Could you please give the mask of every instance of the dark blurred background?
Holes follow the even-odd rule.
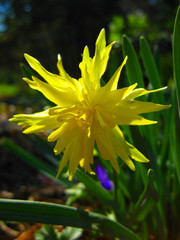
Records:
[[[119,44],[116,47],[116,54],[121,56],[121,43],[122,35],[125,34],[131,39],[138,52],[139,38],[143,34],[153,48],[153,53],[163,61],[164,69],[159,69],[167,80],[172,77],[172,71],[168,71],[172,66],[171,45],[171,41],[174,19],[179,0],[147,0],[143,1],[139,0],[86,0],[47,0],[43,1],[37,0],[1,0],[0,5],[0,99],[5,99],[9,102],[17,102],[14,98],[19,96],[19,91],[22,91],[25,84],[21,79],[23,74],[20,68],[20,63],[26,63],[23,56],[24,53],[28,53],[38,59],[49,71],[57,73],[56,65],[57,59],[57,54],[61,53],[63,59],[64,67],[71,76],[78,77],[80,73],[78,66],[81,59],[81,54],[85,45],[89,45],[91,54],[93,54],[95,41],[101,29],[105,27],[108,41],[119,40]],[[112,68],[114,69],[120,64],[121,59],[117,57],[117,61]]]

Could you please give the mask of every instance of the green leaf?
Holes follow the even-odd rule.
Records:
[[[124,34],[123,39],[123,57],[128,56],[128,59],[126,64],[127,76],[130,85],[131,84],[138,83],[138,87],[143,88],[144,88],[144,83],[142,74],[140,65],[136,53],[132,44],[126,36]]]
[[[179,119],[180,117],[180,7],[179,5],[177,12],[175,20],[173,35],[173,58],[174,76],[176,84],[177,98],[178,103]]]
[[[59,240],[68,240],[66,239],[71,240],[75,240],[80,238],[78,237],[81,237],[83,230],[79,228],[66,227],[61,233],[60,236]]]
[[[44,224],[40,229],[35,232],[35,238],[34,240],[69,240],[74,240],[79,239],[79,236],[80,238],[83,232],[83,229],[79,228],[72,227],[68,227],[64,228],[60,233],[53,225]]]
[[[152,210],[155,206],[157,204],[158,198],[158,194],[151,181],[150,176],[150,170],[148,171],[149,177],[149,181],[141,195],[136,203],[131,216],[134,221],[137,221],[142,222],[146,217]]]
[[[48,224],[70,226],[80,228],[90,229],[94,230],[101,231],[110,235],[121,238],[121,240],[140,240],[138,236],[130,230],[124,226],[117,222],[116,222],[101,214],[84,211],[73,207],[69,207],[61,205],[41,202],[20,200],[0,199],[0,212],[1,220],[14,221],[21,221],[33,223],[43,223]]]
[[[175,169],[177,176],[179,184],[180,184],[180,160],[179,162],[180,156],[180,137],[179,133],[180,129],[180,120],[178,116],[178,110],[175,91],[174,90],[173,99],[174,99],[173,102],[171,112],[171,124],[170,122],[171,130],[171,154],[172,158],[174,161],[175,165]]]
[[[140,65],[138,59],[137,55],[133,46],[129,39],[124,35],[123,38],[123,43],[122,47],[123,51],[123,57],[128,56],[128,59],[125,66],[126,68],[127,74],[127,78],[130,85],[135,84],[133,83],[138,83],[138,87],[140,88],[144,88],[145,87],[144,84],[143,77]],[[152,137],[151,135],[153,133],[147,129],[149,128],[143,129],[139,127],[138,128],[141,133],[142,134],[149,138],[151,142]],[[144,96],[139,97],[139,100],[145,101],[147,100],[147,96],[146,95],[142,95]]]
[[[144,65],[148,78],[152,85],[154,89],[163,87],[162,86],[162,85],[154,59],[149,46],[147,42],[144,38],[145,37],[141,37],[140,40],[140,48],[143,61]],[[163,105],[165,102],[164,96],[162,92],[159,92],[159,94],[155,95],[158,101],[158,102],[160,101]],[[159,96],[159,100],[158,98]]]
[[[52,166],[48,164],[36,157],[30,154],[26,151],[24,150],[20,147],[15,144],[11,141],[5,138],[4,137],[1,141],[1,144],[5,147],[7,148],[23,160],[25,161],[36,169],[41,173],[46,176],[55,181],[66,186],[72,186],[72,183],[65,179],[64,178],[60,179],[56,179],[56,171]]]
[[[25,135],[24,133],[24,137],[28,140],[26,141],[30,141],[33,146],[34,149],[36,149],[36,151],[46,158],[50,164],[52,164],[57,170],[59,163],[59,159],[61,158],[62,154],[55,156],[53,151],[53,147],[47,140],[43,138],[39,135],[35,134],[29,135]]]
[[[60,237],[58,231],[57,233],[57,229],[54,228],[53,225],[50,225],[44,224],[40,229],[35,232],[35,239],[33,240],[60,240]]]

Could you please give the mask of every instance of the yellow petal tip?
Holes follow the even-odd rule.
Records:
[[[29,57],[31,56],[26,53],[24,53],[24,57],[25,57],[27,61],[28,56]]]
[[[73,177],[71,174],[69,177],[69,181],[72,181]]]
[[[54,150],[54,154],[57,156],[58,155],[58,151],[56,150]]]
[[[59,53],[57,56],[58,61],[62,60],[61,59],[61,55]]]

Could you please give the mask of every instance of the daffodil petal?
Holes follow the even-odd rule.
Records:
[[[107,123],[105,124],[107,125],[111,128],[115,127],[116,125],[116,120],[112,117],[113,116],[107,113],[109,112],[104,111],[104,109],[100,106],[96,106],[97,118],[98,118],[101,125],[104,126],[106,125],[103,123]]]
[[[163,105],[150,102],[143,102],[134,100],[132,101],[128,101],[128,103],[130,111],[132,110],[133,113],[140,114],[145,113],[158,111],[163,110],[170,107],[172,105]]]
[[[92,60],[90,57],[89,52],[89,50],[87,46],[85,46],[83,53],[83,62],[87,65],[87,69],[90,73],[90,64]]]
[[[61,134],[61,135],[57,140],[56,144],[54,148],[54,152],[56,156],[57,155],[61,153],[72,141],[72,140],[77,134],[77,128],[76,128],[69,130],[69,129]]]
[[[82,141],[80,134],[81,136],[80,132],[73,140],[72,148],[71,151],[72,151],[70,156],[69,165],[69,180],[72,180],[73,177],[79,164],[79,163],[83,158],[83,153],[84,149],[81,148],[81,139]]]
[[[53,129],[57,127],[59,127],[60,123],[57,120],[57,116],[49,116],[48,114],[48,110],[45,110],[45,111],[34,114],[18,114],[9,120],[12,121],[17,122],[22,126],[27,128],[22,132],[26,134],[41,132]]]
[[[116,71],[112,77],[109,81],[105,86],[104,89],[107,89],[109,91],[116,90],[117,88],[118,83],[121,72],[123,67],[126,63],[127,59],[127,55],[124,60],[120,66]]]
[[[61,137],[63,135],[67,133],[65,132],[70,132],[74,127],[74,125],[72,124],[70,124],[66,122],[64,122],[60,127],[51,133],[48,137],[48,141],[53,142],[57,140],[57,138]]]
[[[16,122],[25,122],[31,124],[35,122],[35,123],[38,122],[38,121],[43,119],[43,118],[48,116],[48,112],[47,110],[45,111],[33,114],[17,114],[12,117],[14,118],[9,119],[9,121]]]
[[[61,172],[65,166],[68,162],[71,154],[71,150],[73,150],[71,148],[71,144],[69,144],[66,148],[64,152],[64,154],[62,158],[59,163],[58,171],[56,177],[57,178],[58,178]]]
[[[92,84],[89,73],[88,73],[87,69],[87,65],[83,62],[81,62],[79,66],[81,70],[82,79],[81,77],[79,80],[79,81],[82,87],[83,87],[83,91],[90,96],[92,92]]]
[[[72,79],[69,75],[65,70],[63,66],[62,59],[60,54],[58,54],[58,58],[57,67],[61,76],[65,79],[68,79],[71,83]]]
[[[137,85],[137,83],[134,84],[128,87],[126,87],[119,89],[111,91],[107,91],[108,89],[109,88],[106,88],[107,84],[103,87],[97,90],[95,97],[95,102],[99,104],[99,105],[103,105],[103,109],[104,108],[107,110],[113,106],[117,104],[122,102],[122,101]],[[104,97],[105,96],[107,97]]]
[[[24,54],[25,57],[30,66],[44,78],[49,84],[54,85],[59,85],[57,84],[61,85],[64,80],[60,78],[61,77],[55,74],[53,74],[49,72],[42,66],[38,60],[31,56],[27,54]]]
[[[89,135],[88,132],[86,134],[84,140],[84,157],[82,163],[81,163],[83,168],[91,174],[94,174],[91,169],[90,164],[93,164],[93,158],[94,142],[94,133],[92,130],[90,136],[87,135]]]
[[[166,87],[162,87],[164,88],[161,88],[153,90],[149,90],[149,91],[145,89],[141,88],[136,89],[128,94],[126,97],[126,98],[130,100],[133,99],[134,99],[143,95],[145,95],[151,93],[162,91],[168,88]]]
[[[134,171],[135,169],[135,167],[132,161],[129,157],[130,154],[129,147],[127,144],[127,142],[125,140],[122,132],[118,126],[116,126],[112,131],[113,135],[112,136],[111,141],[114,147],[116,153],[121,159],[130,169]]]
[[[138,150],[132,145],[131,144],[127,142],[128,146],[129,146],[130,156],[131,158],[139,162],[145,162],[145,163],[149,162],[149,159],[148,159]]]
[[[68,129],[66,128],[70,125],[69,124],[65,122],[66,123],[64,123],[57,129],[51,133],[48,137],[48,141],[52,142],[56,141],[59,137],[63,135],[63,133]]]
[[[100,138],[96,138],[96,140],[98,148],[99,151],[104,160],[109,160],[111,163],[113,167],[116,171],[118,174],[119,172],[119,168],[117,160],[117,155],[116,157],[115,151],[113,152],[109,149],[108,149],[109,147],[107,143],[101,139]]]
[[[30,80],[26,78],[23,79],[29,84],[29,86],[41,92],[47,98],[54,103],[60,106],[70,106],[78,103],[79,101],[75,91],[74,91],[70,88],[66,89],[66,91],[64,91],[48,84],[42,81],[35,77],[31,77],[33,78],[33,81]]]
[[[107,65],[109,58],[110,52],[113,46],[116,42],[112,42],[114,43],[109,44],[105,49],[103,56],[101,59],[100,72],[99,70],[100,75],[99,77],[101,78],[105,71],[107,67]]]
[[[27,128],[23,131],[23,133],[28,134],[42,132],[54,129],[54,128],[58,128],[60,125],[60,123],[56,120],[58,119],[54,118],[46,117],[46,118],[31,126]]]
[[[118,155],[121,159],[131,170],[135,171],[135,166],[131,159],[129,157],[122,149],[117,149],[120,151],[117,151]]]
[[[135,110],[134,113],[132,109],[131,113],[130,115],[130,111],[123,106],[123,107],[116,108],[118,109],[114,115],[115,115],[117,120],[117,124],[122,125],[146,125],[155,124],[158,122],[156,121],[146,119],[143,117],[137,114],[136,114]],[[128,109],[128,106],[127,107]]]
[[[96,130],[98,131],[95,134],[95,139],[99,150],[101,155],[105,160],[109,160],[113,166],[116,171],[119,172],[119,167],[117,161],[117,157],[112,140],[112,133],[110,129],[100,127]]]
[[[129,148],[126,143],[124,136],[120,128],[118,127],[120,126],[116,126],[116,127],[112,129],[112,134],[114,142],[113,145],[121,149],[123,149],[123,151],[125,151],[128,155],[129,153]]]
[[[96,44],[95,50],[95,54],[93,58],[93,83],[96,89],[100,87],[100,79],[104,73],[106,69],[107,63],[109,59],[109,55],[112,47],[115,42],[112,43],[106,47],[105,32],[105,31],[106,30],[102,29],[97,39]]]

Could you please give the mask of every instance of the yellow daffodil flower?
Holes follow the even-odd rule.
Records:
[[[142,88],[136,88],[137,84],[132,85],[121,89],[117,89],[118,82],[121,71],[127,60],[126,56],[123,62],[105,86],[101,86],[100,80],[106,69],[110,52],[114,42],[106,47],[105,31],[103,28],[97,39],[95,49],[95,54],[93,58],[90,57],[88,47],[84,47],[82,61],[79,65],[81,72],[81,77],[77,80],[69,76],[63,67],[61,56],[59,54],[57,66],[59,71],[59,75],[53,74],[49,72],[34,58],[25,53],[25,57],[29,64],[46,81],[42,81],[33,76],[31,80],[24,78],[31,88],[39,91],[47,98],[54,103],[56,106],[42,112],[31,114],[17,114],[9,121],[17,122],[24,127],[24,133],[28,134],[41,132],[49,130],[54,130],[48,137],[48,141],[52,142],[57,141],[53,151],[56,155],[64,151],[58,170],[57,177],[65,166],[69,161],[69,179],[71,181],[79,164],[88,172],[94,174],[90,167],[93,163],[93,155],[94,143],[96,142],[99,151],[103,159],[110,161],[114,169],[119,173],[119,165],[117,159],[118,156],[131,170],[136,170],[132,160],[143,162],[148,162],[149,160],[133,146],[125,140],[123,134],[118,125],[142,125],[155,124],[155,121],[145,119],[140,114],[162,110],[168,108],[170,105],[162,105],[149,102],[143,102],[135,100],[138,97],[150,93],[164,90],[164,88],[148,91]]]

